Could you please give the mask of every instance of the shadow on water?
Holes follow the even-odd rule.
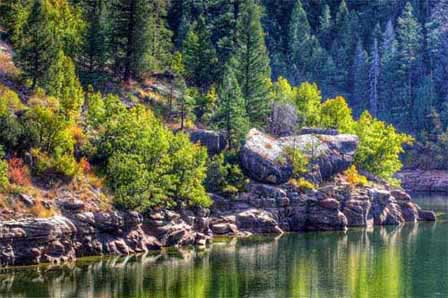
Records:
[[[396,227],[381,227],[373,229],[353,229],[348,232],[289,234],[280,238],[268,237],[257,237],[248,239],[219,241],[210,248],[203,251],[185,249],[156,255],[135,256],[124,258],[108,258],[93,260],[83,260],[71,265],[60,267],[35,267],[24,269],[6,269],[0,272],[0,297],[149,297],[153,298],[168,297],[377,297],[448,297],[448,222],[412,224]]]

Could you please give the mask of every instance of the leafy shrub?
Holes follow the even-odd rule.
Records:
[[[349,184],[353,186],[364,186],[368,184],[368,181],[366,177],[360,174],[359,173],[355,165],[352,165],[351,167],[344,172],[344,174],[346,177]]]
[[[353,132],[354,120],[353,121],[352,111],[348,105],[343,97],[338,96],[334,99],[330,99],[326,101],[322,104],[321,113],[321,125],[328,128],[336,128],[342,132],[347,133]]]
[[[355,163],[357,166],[391,182],[395,182],[392,176],[401,169],[402,165],[400,158],[400,154],[404,152],[403,146],[406,144],[412,144],[413,140],[411,136],[397,132],[394,127],[372,117],[367,111],[363,113],[358,121],[354,121],[351,114],[351,111],[343,97],[338,97],[335,99],[329,100],[322,105],[322,124],[327,127],[337,128],[343,133],[355,133],[359,138],[359,146],[355,156]]]
[[[206,188],[209,192],[221,194],[226,195],[231,195],[244,190],[248,182],[247,178],[244,175],[238,163],[239,162],[234,162],[232,154],[228,154],[227,159],[223,153],[220,154],[215,156],[209,160],[207,172],[207,177],[205,181]]]
[[[18,95],[14,91],[7,87],[1,84],[0,85],[0,114],[3,114],[9,111],[14,113],[25,108],[24,104],[21,101]]]
[[[59,174],[70,177],[74,176],[77,171],[77,165],[74,156],[74,152],[75,140],[71,122],[65,118],[60,109],[58,100],[38,92],[30,101],[30,108],[26,113],[24,119],[24,125],[26,129],[29,145],[32,149],[31,151],[35,161],[33,170],[40,175],[44,175],[47,173],[58,175]]]
[[[309,161],[307,157],[304,155],[300,149],[291,147],[287,147],[284,152],[285,152],[287,160],[292,164],[293,170],[293,177],[297,178],[301,175],[306,173],[308,169],[308,165]]]
[[[19,121],[14,113],[25,108],[25,107],[20,100],[17,94],[10,89],[0,84],[0,143],[3,144],[8,152],[13,150],[19,145],[21,137],[23,136],[23,126]]]
[[[100,119],[90,119],[95,125],[89,133],[91,145],[95,148],[92,159],[102,166],[106,175],[106,182],[114,193],[115,199],[115,204],[121,208],[142,210],[154,206],[172,206],[181,201],[188,204],[208,206],[211,202],[205,191],[202,183],[205,178],[207,155],[205,149],[191,143],[186,135],[180,133],[176,135],[164,127],[151,111],[140,105],[135,106],[129,110],[115,97],[109,97],[106,101],[102,98],[103,103],[97,103],[97,106],[104,106],[104,117]]]
[[[305,192],[311,190],[313,190],[317,188],[313,183],[303,178],[299,178],[297,179],[291,178],[288,183],[296,187]]]
[[[24,163],[22,159],[16,157],[12,157],[8,162],[8,174],[10,182],[21,186],[29,186],[31,183],[31,179],[30,172],[28,168]]]
[[[2,147],[0,147],[0,190],[4,191],[8,188],[9,184],[8,171],[8,165],[6,161],[4,159],[4,152]]]
[[[393,182],[392,178],[395,173],[401,169],[402,165],[400,158],[400,154],[404,152],[403,144],[412,144],[413,140],[411,136],[397,132],[394,127],[372,117],[368,112],[364,112],[355,126],[355,134],[359,136],[360,141],[358,149],[355,156],[355,164],[359,167],[387,180]]]

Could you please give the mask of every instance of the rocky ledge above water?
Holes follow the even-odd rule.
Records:
[[[210,209],[198,208],[180,208],[176,210],[153,209],[145,213],[113,211],[101,212],[91,208],[84,202],[72,197],[58,199],[56,203],[60,215],[50,218],[34,218],[11,221],[0,221],[0,266],[63,262],[86,256],[111,255],[126,255],[160,249],[164,247],[193,245],[206,246],[215,235],[245,236],[257,233],[274,233],[312,231],[345,230],[350,227],[370,227],[374,225],[399,225],[407,222],[436,221],[434,212],[421,210],[404,190],[394,189],[380,181],[370,183],[368,187],[350,185],[342,172],[352,165],[353,157],[358,145],[358,137],[349,135],[321,135],[311,134],[275,139],[256,130],[251,130],[241,151],[241,166],[252,181],[244,191],[231,198],[225,198],[215,194],[209,194],[214,202]],[[291,166],[281,160],[285,148],[292,146],[300,148],[310,157],[310,167],[306,178],[321,186],[315,190],[305,191],[287,183],[292,174]],[[201,140],[202,144],[217,144]]]
[[[434,170],[405,170],[396,174],[396,177],[402,181],[402,185],[405,190],[411,192],[437,192],[448,193],[448,171]]]
[[[331,230],[345,230],[349,227],[369,227],[375,225],[399,225],[406,222],[435,221],[435,216],[433,212],[421,210],[404,191],[396,189],[391,190],[378,187],[363,187],[353,188],[337,177],[333,182],[317,190],[303,193],[288,185],[275,186],[253,182],[248,187],[246,192],[242,193],[235,199],[230,199],[211,194],[214,204],[210,210],[201,208],[177,210],[154,210],[144,215],[134,212],[84,212],[80,202],[65,202],[61,216],[45,219],[30,219],[4,222],[0,222],[0,266],[32,264],[47,262],[56,263],[73,260],[78,257],[100,255],[126,255],[154,250],[170,246],[207,245],[215,235],[247,236],[256,233],[274,233]]]

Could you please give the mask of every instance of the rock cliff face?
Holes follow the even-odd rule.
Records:
[[[292,165],[285,160],[285,148],[296,148],[302,151],[310,160],[310,171],[307,178],[317,184],[345,170],[351,166],[359,141],[357,137],[353,135],[323,135],[307,134],[276,139],[261,132],[253,128],[247,136],[245,144],[240,153],[241,164],[247,175],[258,182],[279,185],[287,182],[292,174]]]
[[[402,181],[402,184],[405,189],[410,192],[439,192],[448,193],[448,171],[430,170],[426,171],[422,170],[404,170],[404,171],[397,173],[396,177]]]

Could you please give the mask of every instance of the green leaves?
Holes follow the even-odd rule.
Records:
[[[210,201],[201,182],[205,179],[207,154],[205,150],[197,145],[191,144],[187,136],[181,133],[175,134],[168,130],[151,112],[139,104],[129,110],[115,97],[109,97],[105,102],[96,96],[92,102],[92,106],[96,110],[91,113],[89,122],[94,124],[93,128],[96,133],[91,133],[91,142],[97,148],[93,158],[99,161],[105,168],[106,177],[108,184],[114,193],[117,206],[124,208],[142,210],[154,206],[170,206],[180,202],[188,204],[208,206]]]
[[[402,165],[399,155],[404,152],[403,145],[412,143],[413,139],[411,136],[397,132],[393,126],[373,118],[368,112],[364,112],[355,126],[355,134],[359,136],[360,142],[358,150],[355,156],[355,163],[361,168],[390,181],[392,181],[395,173],[401,169]]]

